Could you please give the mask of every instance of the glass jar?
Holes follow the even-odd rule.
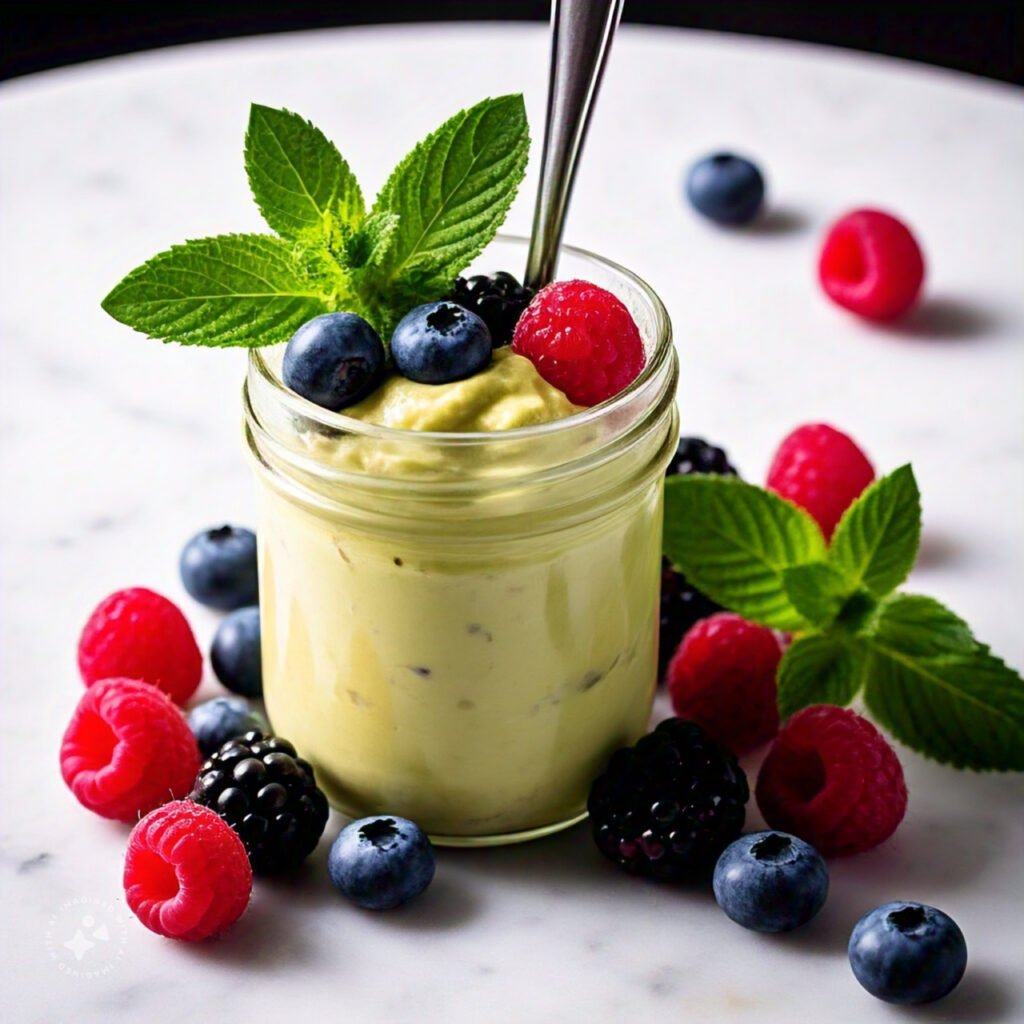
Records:
[[[584,278],[612,291],[629,307],[644,340],[648,363],[638,379],[615,398],[566,418],[538,426],[488,433],[417,432],[377,426],[319,408],[286,389],[279,378],[282,347],[252,351],[244,394],[247,438],[259,478],[259,535],[264,694],[270,721],[315,767],[319,783],[334,806],[349,816],[392,813],[413,819],[441,844],[480,845],[524,840],[563,828],[583,818],[589,786],[615,748],[635,741],[646,729],[656,682],[663,474],[679,433],[674,401],[678,372],[667,313],[651,289],[627,270],[583,251],[563,248],[559,276]],[[499,237],[483,256],[488,268],[524,265],[526,240]]]

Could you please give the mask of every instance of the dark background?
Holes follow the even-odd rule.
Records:
[[[230,2],[175,0],[160,5],[117,3],[38,2],[6,4],[0,16],[0,79],[67,64],[131,51],[200,40],[337,25],[434,20],[547,20],[549,0],[336,0],[332,4],[255,0]],[[1024,0],[963,0],[957,3],[922,0],[691,0],[626,0],[625,21],[680,26],[779,37],[831,44],[918,60],[1024,85]]]

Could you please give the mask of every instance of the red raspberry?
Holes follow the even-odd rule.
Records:
[[[854,712],[825,704],[802,709],[783,726],[760,770],[756,788],[756,800],[768,826],[797,835],[815,846],[824,855],[842,855],[866,851],[887,839],[903,819],[907,802],[907,790],[900,762],[890,745],[872,724]]]
[[[809,424],[797,428],[785,438],[777,450],[767,477],[766,487],[805,509],[818,523],[826,538],[830,538],[844,511],[874,479],[874,469],[865,455],[849,436],[826,424]]]
[[[145,682],[114,677],[91,685],[81,698],[63,738],[60,756],[62,777],[80,803],[101,816],[124,821],[136,821],[139,815],[190,791],[201,762],[197,743],[182,713],[161,690]]]
[[[173,801],[147,815],[131,831],[125,861],[123,880],[128,906],[148,929],[164,936],[185,941],[197,941],[222,933],[239,918],[250,902],[253,875],[242,841],[230,826],[212,810],[189,801]]]
[[[113,593],[99,604],[85,625],[79,642],[78,663],[83,680],[89,686],[98,680],[118,676],[141,680],[156,685],[180,704],[184,704],[200,684],[202,673],[202,656],[187,621],[179,609],[165,597],[145,588],[131,588]]]
[[[696,722],[715,739],[737,755],[745,754],[777,734],[779,723],[776,700],[776,670],[782,655],[781,644],[772,629],[750,623],[734,613],[720,612],[697,622],[687,633],[670,663],[667,673],[667,687],[676,716]]]
[[[916,300],[923,282],[925,266],[921,249],[907,226],[887,213],[863,208],[847,214],[835,223],[826,236],[819,258],[819,277],[826,294],[839,305],[865,318],[880,321],[890,320],[904,313]]]
[[[591,283],[579,279],[549,284],[535,296],[517,322],[512,343],[513,350],[531,360],[542,378],[560,390],[575,404],[588,406],[597,404],[619,393],[639,375],[647,360],[638,327],[625,305],[613,294]]]

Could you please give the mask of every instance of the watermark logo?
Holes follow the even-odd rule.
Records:
[[[92,978],[109,974],[125,956],[128,935],[126,923],[113,906],[105,901],[94,897],[77,897],[64,902],[50,918],[47,924],[45,942],[48,954],[61,972],[73,977]]]

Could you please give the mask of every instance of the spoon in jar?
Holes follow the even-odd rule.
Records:
[[[576,170],[614,33],[620,18],[624,0],[552,0],[552,41],[548,99],[541,171],[524,283],[535,290],[541,288],[553,279]]]

